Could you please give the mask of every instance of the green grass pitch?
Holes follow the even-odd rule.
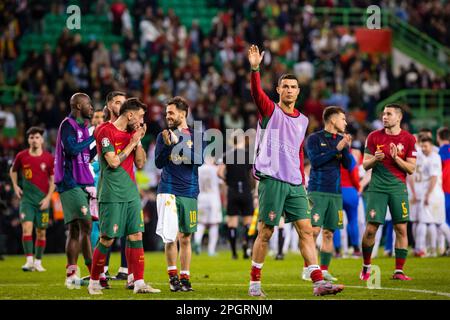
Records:
[[[136,295],[124,288],[126,281],[110,281],[112,289],[104,291],[104,295],[92,297],[88,294],[86,287],[70,290],[64,286],[66,261],[64,255],[45,255],[42,263],[48,272],[22,272],[21,267],[25,260],[24,256],[7,256],[5,260],[0,262],[0,299],[43,299],[47,300],[58,299],[82,300],[113,299],[175,299],[180,300],[197,299],[232,300],[251,299],[247,294],[250,266],[250,260],[231,260],[229,251],[221,251],[217,257],[209,257],[205,254],[192,256],[191,280],[195,291],[188,293],[179,292],[173,293],[169,290],[164,256],[162,252],[154,253],[146,253],[145,280],[153,286],[163,291],[159,294]],[[376,258],[372,264],[381,267],[381,289],[368,289],[358,277],[362,260],[346,259],[333,259],[330,270],[346,287],[342,293],[335,296],[321,297],[313,297],[311,283],[300,280],[300,271],[303,265],[303,260],[299,254],[287,254],[284,261],[277,261],[270,257],[266,258],[262,276],[262,283],[268,299],[304,299],[308,300],[327,299],[342,299],[346,300],[359,299],[385,299],[389,300],[410,299],[450,299],[450,258],[409,258],[406,263],[406,272],[414,281],[404,282],[390,280],[394,266],[394,258]],[[119,265],[119,254],[114,253],[111,259],[111,269],[115,274]],[[80,265],[84,260],[80,257],[79,262],[82,277],[87,274],[86,268]]]

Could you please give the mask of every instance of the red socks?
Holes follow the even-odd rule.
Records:
[[[92,265],[91,270],[91,274],[90,278],[93,280],[99,280],[100,274],[103,273],[107,255],[109,248],[105,246],[100,242],[98,242],[97,246],[94,251]]]

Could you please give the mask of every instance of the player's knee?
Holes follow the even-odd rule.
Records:
[[[143,237],[142,238],[142,233],[140,232],[137,233],[128,235],[128,239],[131,241],[142,241]]]
[[[182,246],[189,246],[191,242],[191,234],[181,234],[179,238],[180,244]]]
[[[102,236],[99,241],[100,241],[100,243],[106,247],[108,247],[112,246],[114,239],[104,236]]]
[[[261,231],[258,236],[263,242],[269,242],[274,230],[273,227],[265,226],[262,229],[261,227]]]
[[[89,221],[84,221],[80,222],[80,229],[82,234],[85,235],[89,235],[91,233],[92,229],[92,223]]]
[[[328,241],[332,241],[333,237],[333,231],[325,229],[324,229],[322,233],[322,235],[323,239]]]
[[[36,233],[37,239],[41,240],[45,240],[46,238],[46,230],[44,229],[36,229]]]

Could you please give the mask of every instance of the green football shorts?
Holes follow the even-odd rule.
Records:
[[[44,229],[48,228],[49,216],[48,210],[40,210],[40,205],[36,205],[26,202],[20,202],[20,214],[21,222],[25,222],[28,221],[32,222],[35,227],[40,229]]]
[[[404,223],[409,221],[409,202],[407,193],[401,194],[393,194],[378,192],[371,191],[367,191],[366,220],[368,222],[378,224],[384,224],[387,210],[387,207],[389,207],[392,218],[394,224]]]
[[[324,192],[319,192],[313,191],[308,194],[313,203],[311,211],[311,222],[314,227],[322,227],[325,229],[333,231],[337,229],[343,229],[343,204],[342,195]]]
[[[128,202],[99,202],[99,209],[100,234],[108,237],[109,238],[116,238],[126,236],[140,232],[144,232],[145,228],[143,210],[142,212],[140,199],[136,199]]]
[[[259,203],[259,221],[263,221],[267,225],[274,226],[278,226],[281,217],[284,216],[286,223],[293,222],[304,219],[310,219],[310,209],[305,189],[303,185],[292,185],[288,183],[261,176],[258,189]]]
[[[60,193],[60,197],[63,209],[64,214],[64,218],[65,224],[81,219],[90,221],[91,217],[89,209],[89,195],[83,188],[77,187]]]

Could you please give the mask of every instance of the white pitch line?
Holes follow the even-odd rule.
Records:
[[[346,288],[373,290],[399,291],[408,292],[420,293],[427,294],[434,294],[450,298],[450,293],[448,292],[430,291],[432,290],[414,289],[400,288],[384,287],[377,289],[369,289],[364,286],[355,286],[345,285]],[[228,286],[239,287],[246,287],[249,285],[242,283],[212,283],[194,282],[200,286],[219,286],[224,287]],[[285,284],[269,283],[265,283],[264,286],[267,287],[309,287],[312,285],[304,284]],[[16,284],[12,283],[10,284],[0,284],[0,287],[11,287],[15,286],[24,287],[37,287],[41,284]],[[55,287],[64,287],[64,284],[58,283],[52,284],[46,284],[46,286]],[[165,282],[148,282],[151,284],[159,286],[161,285],[163,286],[168,284]],[[80,289],[84,287],[81,285]]]

